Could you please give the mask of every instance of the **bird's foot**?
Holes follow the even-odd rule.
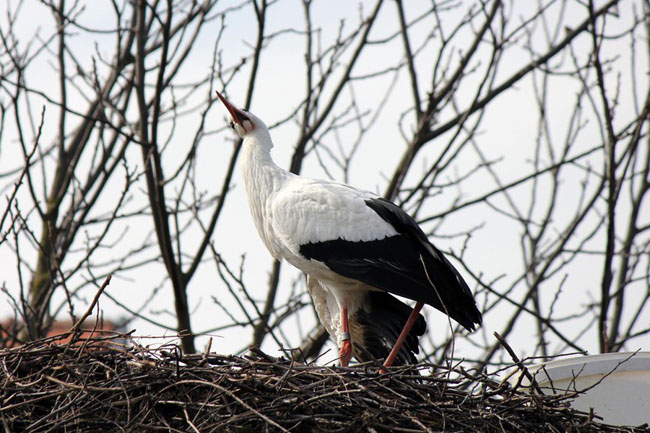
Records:
[[[349,363],[352,356],[352,347],[350,339],[348,335],[348,338],[342,340],[341,346],[339,351],[341,366],[347,367]]]

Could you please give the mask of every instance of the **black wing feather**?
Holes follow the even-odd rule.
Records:
[[[482,319],[469,288],[459,273],[440,251],[432,244],[414,220],[400,208],[387,200],[377,198],[367,200],[366,204],[396,229],[397,235],[365,242],[355,242],[338,239],[301,245],[300,252],[304,257],[323,262],[333,271],[346,277],[359,280],[374,287],[417,301],[426,303],[447,314],[453,319],[469,330],[475,330],[475,324],[480,324]]]

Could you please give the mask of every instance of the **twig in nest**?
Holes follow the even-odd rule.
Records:
[[[110,283],[112,275],[108,274],[104,281],[98,290],[89,307],[79,320],[70,328],[69,333],[75,333],[92,312],[92,311],[98,302],[99,298],[105,289]]]
[[[494,334],[495,337],[508,353],[511,357],[513,361],[526,377],[529,381],[532,387],[538,394],[542,395],[544,394],[540,388],[535,378],[529,371],[517,356],[514,351],[510,346],[505,340],[499,333],[495,331]]]

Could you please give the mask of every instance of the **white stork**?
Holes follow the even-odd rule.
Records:
[[[343,184],[325,180],[316,180],[298,176],[279,167],[273,161],[270,154],[273,143],[267,126],[252,113],[236,108],[218,92],[216,92],[232,117],[230,125],[243,140],[242,167],[249,207],[259,234],[271,254],[279,260],[283,259],[307,274],[309,291],[319,318],[340,349],[340,364],[347,366],[352,355],[359,361],[386,358],[384,365],[415,363],[419,337],[425,332],[426,322],[419,312],[424,302],[445,313],[472,332],[482,319],[470,290],[458,272],[438,249],[432,245],[414,220],[398,206],[374,194]],[[389,293],[414,300],[417,304],[413,310]]]

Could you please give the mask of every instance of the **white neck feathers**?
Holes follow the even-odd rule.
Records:
[[[279,259],[280,253],[279,248],[272,233],[271,219],[268,215],[274,196],[282,187],[291,176],[289,172],[277,166],[273,161],[270,154],[270,150],[273,145],[267,130],[264,134],[259,133],[253,136],[249,136],[244,139],[242,153],[242,167],[244,180],[250,211],[259,234],[272,255]]]

